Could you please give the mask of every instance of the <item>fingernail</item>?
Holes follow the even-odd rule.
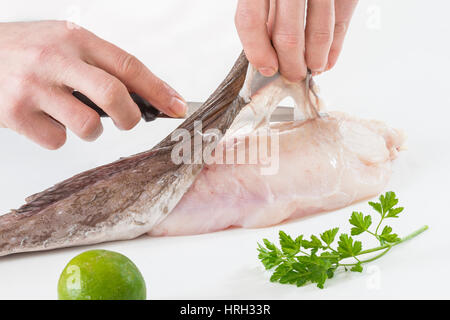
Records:
[[[271,67],[263,67],[258,70],[262,76],[268,77],[272,76],[276,73],[276,69]]]
[[[170,110],[177,116],[182,117],[186,114],[187,108],[187,104],[181,99],[177,97],[173,97],[171,101]]]

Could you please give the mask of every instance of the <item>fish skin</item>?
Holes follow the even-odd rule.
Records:
[[[271,124],[271,129],[278,129],[280,157],[279,171],[272,175],[261,175],[262,164],[214,164],[206,165],[191,187],[169,216],[148,233],[152,236],[172,236],[208,233],[235,227],[255,228],[271,226],[287,220],[345,207],[353,203],[376,195],[382,192],[388,181],[392,170],[392,163],[405,142],[405,135],[400,131],[392,128],[379,121],[357,119],[341,112],[331,112],[328,117],[295,122]],[[222,141],[218,148],[225,144],[224,149],[240,152],[248,152],[248,148],[239,148],[240,144],[248,143],[250,137],[257,137],[257,131],[237,138],[236,142],[229,145]]]
[[[173,144],[170,135],[151,150],[83,173],[28,198],[28,203],[19,209],[0,217],[0,256],[20,252],[43,250],[134,238],[146,232],[152,236],[194,234],[216,231],[234,226],[243,227],[262,227],[310,214],[339,208],[381,192],[390,175],[392,162],[403,145],[404,137],[400,132],[376,121],[361,120],[339,113],[332,113],[326,118],[314,118],[311,106],[305,106],[304,83],[288,83],[281,76],[251,97],[238,95],[246,76],[253,74],[245,56],[241,55],[230,74],[202,108],[180,126],[193,134],[195,119],[203,120],[203,129],[218,128],[223,132],[228,128],[227,136],[244,140],[258,129],[266,129],[269,114],[287,94],[292,95],[297,106],[301,109],[306,120],[280,124],[271,124],[272,128],[280,130],[281,156],[280,173],[274,176],[260,176],[260,165],[245,166],[237,165],[174,165],[170,157]],[[349,168],[323,172],[314,170],[319,163],[325,168],[330,168],[330,160],[336,160],[337,166]],[[374,179],[354,183],[369,168]],[[251,119],[253,127],[247,134],[242,135],[245,119]],[[286,200],[282,195],[294,191],[304,196]],[[298,162],[304,167],[291,172]],[[319,100],[315,106],[318,111],[323,111]],[[362,133],[366,135],[363,140],[357,137]],[[192,151],[197,157],[196,148],[193,144]],[[338,190],[344,180],[346,187]],[[313,190],[316,194],[305,194]]]
[[[65,247],[93,244],[107,241],[132,239],[147,232],[170,213],[201,171],[203,162],[194,161],[190,164],[175,164],[171,159],[171,150],[175,143],[169,135],[151,150],[84,172],[58,184],[51,188],[27,198],[27,203],[20,208],[4,215],[0,216],[0,256],[23,252],[46,250]],[[218,128],[222,133],[226,131],[245,103],[239,93],[245,80],[248,64],[245,54],[241,53],[231,71],[222,83],[199,110],[183,123],[178,129],[186,129],[193,137],[194,131],[194,121],[201,120],[204,129]],[[192,154],[194,159],[201,157],[203,150],[192,145]],[[211,147],[218,142],[217,141],[203,142],[203,148]]]

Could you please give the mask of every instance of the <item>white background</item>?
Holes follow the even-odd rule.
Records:
[[[301,233],[316,233],[335,226],[341,226],[347,231],[347,221],[352,210],[368,211],[368,204],[360,203],[348,208],[270,228],[251,230],[238,229],[198,236],[165,238],[141,238],[136,240],[96,245],[92,247],[119,251],[132,259],[138,266],[146,279],[150,299],[245,298],[293,299],[368,298],[450,298],[448,277],[450,212],[448,208],[450,171],[449,132],[449,44],[448,1],[363,0],[357,8],[341,59],[334,70],[317,78],[330,109],[338,109],[362,117],[380,119],[408,133],[408,150],[402,153],[395,165],[395,171],[387,189],[396,191],[405,210],[404,217],[392,224],[403,235],[425,224],[431,229],[421,236],[392,250],[388,255],[368,266],[363,274],[341,274],[327,283],[325,291],[311,285],[301,288],[270,283],[256,257],[256,242],[266,237],[274,241],[280,228],[295,235]],[[202,0],[128,1],[50,1],[0,0],[0,21],[51,19],[71,19],[134,54],[189,100],[205,100],[225,76],[241,49],[233,24],[236,1]],[[105,134],[96,143],[85,143],[70,134],[67,144],[59,151],[45,151],[7,129],[0,130],[0,213],[21,206],[25,197],[84,170],[150,148],[180,123],[176,120],[160,120],[151,124],[142,123],[132,132],[120,132],[105,120]],[[58,277],[64,266],[74,256],[88,248],[77,248],[0,258],[0,298],[55,299]]]

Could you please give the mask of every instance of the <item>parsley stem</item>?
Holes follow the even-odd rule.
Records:
[[[412,233],[405,237],[401,239],[399,243],[402,242],[409,240],[417,236],[425,231],[429,228],[428,225],[426,225]]]
[[[383,213],[382,216],[382,217],[379,222],[376,228],[374,236],[377,237],[378,240],[378,230],[383,221],[384,217]]]
[[[369,259],[365,260],[361,260],[360,262],[361,264],[363,263],[367,263],[375,260],[381,257],[387,253],[392,247],[393,246],[391,246],[386,249],[386,250],[379,254]]]
[[[369,259],[365,260],[358,260],[355,256],[354,258],[359,261],[357,262],[359,263],[347,264],[339,264],[339,266],[345,266],[343,267],[350,266],[354,266],[358,264],[362,264],[370,262],[375,260],[381,257],[387,253],[392,247],[393,246],[390,246],[386,249],[380,254],[377,255]]]
[[[392,244],[388,244],[370,249],[362,251],[356,255],[358,256],[378,251],[382,250],[387,249],[387,250],[380,254],[370,259],[359,261],[362,263],[369,262],[379,258],[389,251],[391,248],[399,244],[409,240],[417,236],[422,233],[428,229],[428,228],[427,224],[425,226],[402,238],[397,242]],[[345,266],[352,266],[356,264],[340,264],[338,265]]]
[[[337,254],[339,254],[338,251],[332,248],[330,248],[332,247],[328,244],[326,248]]]
[[[307,256],[310,256],[310,254],[301,250],[299,252]]]
[[[366,230],[366,232],[374,236],[378,239],[378,235],[377,234],[370,231],[371,230]]]
[[[377,247],[370,249],[362,251],[358,254],[358,256],[361,255],[377,251],[382,250],[386,248],[395,246],[406,241],[411,239],[417,236],[422,233],[428,229],[428,226],[426,225],[421,228],[410,234],[409,235],[402,238],[397,242],[392,244],[388,244]]]

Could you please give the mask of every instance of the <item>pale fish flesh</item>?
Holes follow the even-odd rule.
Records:
[[[318,117],[307,100],[304,82],[296,84],[289,83],[280,76],[254,92],[250,87],[254,73],[242,53],[231,72],[200,110],[195,113],[179,127],[193,137],[197,132],[195,122],[200,119],[203,132],[214,129],[226,134],[219,144],[210,162],[204,163],[204,150],[214,150],[219,139],[203,139],[199,144],[192,138],[183,146],[189,149],[192,161],[179,163],[173,161],[172,151],[180,144],[170,135],[151,150],[77,175],[27,199],[27,204],[0,217],[0,256],[14,253],[43,250],[135,238],[146,233],[153,236],[194,234],[210,232],[232,227],[261,227],[276,224],[288,219],[343,207],[356,201],[376,195],[384,189],[392,170],[392,162],[404,143],[404,134],[380,122],[357,119],[341,113],[330,113],[325,117]],[[256,138],[265,137],[270,147],[277,146],[277,165],[272,172],[266,172],[267,164],[260,157],[253,164],[243,163],[220,164],[221,154],[226,160],[231,153],[248,160],[253,152],[247,145]],[[276,105],[286,96],[293,96],[297,109],[296,121],[269,124],[268,120]],[[316,99],[313,106],[319,111],[325,111]]]
[[[300,122],[272,124],[270,128],[279,130],[279,158],[278,171],[274,174],[262,174],[261,168],[267,168],[268,164],[214,164],[205,166],[194,183],[169,216],[148,233],[153,236],[199,234],[221,230],[231,227],[243,227],[247,228],[264,227],[277,224],[286,220],[345,207],[357,201],[371,197],[382,192],[387,183],[392,171],[392,163],[404,142],[404,135],[399,131],[391,128],[381,122],[357,119],[343,113],[333,112],[328,117]],[[256,131],[232,143],[230,147],[241,153],[249,150],[238,146],[258,136]]]

